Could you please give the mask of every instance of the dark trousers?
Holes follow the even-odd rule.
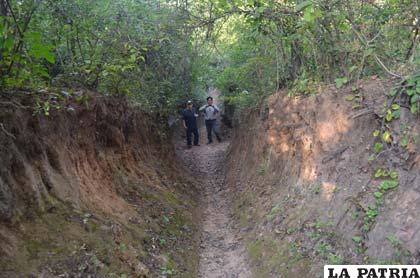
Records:
[[[192,135],[194,135],[194,145],[198,145],[199,141],[199,136],[198,129],[196,128],[187,128],[186,132],[187,138],[187,145],[190,146],[192,145]]]
[[[206,120],[205,123],[207,131],[208,142],[211,143],[212,141],[212,132],[214,132],[218,141],[221,141],[219,134],[216,129],[216,120]]]

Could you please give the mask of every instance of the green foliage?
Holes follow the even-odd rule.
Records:
[[[142,103],[142,110],[158,112],[162,115],[168,114],[187,98],[200,92],[193,92],[193,83],[192,66],[196,57],[192,47],[191,29],[187,29],[188,21],[186,6],[188,1],[178,1],[178,5],[153,1],[102,0],[84,1],[73,0],[41,1],[26,0],[22,1],[12,0],[6,16],[0,17],[0,49],[1,53],[0,68],[1,73],[0,81],[3,88],[24,87],[34,88],[50,86],[67,87],[83,87],[99,91],[105,94],[125,94]]]
[[[388,143],[391,142],[392,138],[391,140],[392,137],[390,131],[386,130],[382,135],[382,139],[386,142]]]
[[[0,86],[7,87],[33,86],[37,84],[45,84],[49,79],[48,64],[55,64],[55,58],[53,52],[53,46],[47,43],[40,32],[28,31],[27,29],[17,28],[11,21],[10,17],[0,17],[0,55],[2,59],[0,59]]]
[[[314,0],[308,1],[287,1],[265,0],[253,1],[231,0],[159,1],[135,0],[60,0],[54,1],[10,0],[11,8],[0,16],[0,84],[3,89],[19,87],[35,88],[48,86],[71,87],[85,87],[107,94],[126,94],[141,103],[142,109],[168,115],[187,98],[199,98],[210,87],[215,86],[222,90],[226,102],[234,106],[237,112],[256,108],[267,95],[283,87],[293,87],[292,94],[309,94],[318,92],[316,84],[320,82],[335,82],[337,89],[366,76],[404,70],[401,74],[412,73],[404,82],[402,92],[409,97],[411,111],[417,114],[420,95],[419,74],[415,70],[419,63],[417,40],[413,37],[418,10],[417,1],[385,1],[379,2]],[[386,111],[386,121],[399,118],[400,110],[395,106]]]
[[[379,201],[381,201],[383,197],[383,193],[379,192],[374,192],[374,194],[375,198]]]
[[[409,75],[397,84],[396,87],[392,88],[389,95],[394,98],[396,97],[399,92],[407,100],[403,103],[407,103],[410,109],[413,114],[417,114],[419,110],[420,96],[420,72],[417,68],[417,71]],[[388,110],[386,114],[386,120],[389,121],[400,116],[400,106],[395,103]],[[416,65],[419,66],[420,62]]]
[[[354,236],[352,239],[354,242],[358,244],[362,242],[362,237],[358,236]]]
[[[390,108],[386,112],[385,118],[387,122],[391,122],[392,120],[397,119],[400,117],[400,106],[397,104],[392,104]]]
[[[339,265],[343,264],[344,260],[340,255],[332,254],[334,253],[329,253],[327,257],[329,265],[330,264],[335,265]]]
[[[343,87],[343,85],[345,85],[348,81],[349,80],[345,77],[341,78],[339,78],[335,79],[336,87],[339,88]]]
[[[283,204],[279,204],[275,206],[271,209],[271,210],[269,214],[267,216],[267,220],[271,221],[272,220],[278,215],[281,215],[279,214],[283,213],[284,209],[282,205]]]
[[[406,135],[404,135],[401,140],[400,144],[402,145],[400,146],[407,147],[409,143],[409,137]]]
[[[382,143],[378,143],[378,142],[374,144],[374,150],[377,154],[378,153],[383,149],[383,145]]]
[[[399,186],[398,177],[398,172],[394,170],[389,170],[382,168],[378,168],[373,175],[377,179],[383,179],[378,186],[378,191],[373,192],[373,196],[376,200],[376,204],[369,204],[365,210],[364,222],[362,227],[362,231],[366,233],[370,231],[373,224],[374,224],[379,213],[379,208],[383,203],[385,194],[390,190],[395,188]]]
[[[396,171],[392,171],[381,168],[378,168],[375,172],[374,176],[375,178],[386,177],[392,177],[390,178],[394,179],[398,178],[398,172]]]
[[[312,190],[314,194],[319,194],[321,191],[321,185],[322,185],[321,183],[317,183],[316,185],[315,183],[313,190]]]
[[[396,248],[400,247],[402,243],[396,236],[392,234],[392,235],[387,236],[387,240],[391,243],[394,248]]]
[[[371,227],[375,222],[376,218],[378,215],[379,211],[377,206],[373,204],[369,204],[365,212],[364,223],[362,228],[364,232],[368,232],[371,228]]]
[[[409,76],[406,81],[407,84],[403,90],[403,93],[408,96],[410,108],[410,110],[413,114],[417,114],[419,110],[420,96],[420,71]]]
[[[380,190],[385,191],[396,188],[399,184],[398,181],[394,180],[385,180],[381,182],[378,187]]]
[[[291,94],[302,94],[317,93],[315,84],[323,81],[334,82],[339,89],[351,82],[373,74],[385,74],[398,71],[404,63],[405,74],[418,65],[417,52],[412,34],[415,27],[412,20],[416,18],[417,4],[415,0],[403,3],[396,1],[384,1],[379,4],[367,3],[356,1],[328,1],[323,0],[301,1],[276,1],[272,0],[248,1],[205,0],[193,4],[192,14],[208,24],[198,33],[196,43],[199,42],[208,63],[208,67],[201,67],[199,71],[207,77],[203,82],[216,85],[227,98],[226,101],[238,106],[237,113],[245,110],[269,94],[283,87],[292,87]],[[386,115],[388,121],[399,117],[401,111],[394,106]],[[417,111],[416,107],[412,106],[413,112]]]

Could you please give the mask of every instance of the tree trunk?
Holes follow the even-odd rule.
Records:
[[[6,0],[0,0],[0,16],[7,16],[7,7]]]

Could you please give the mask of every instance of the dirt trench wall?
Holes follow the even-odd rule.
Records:
[[[234,205],[235,214],[246,236],[251,263],[258,277],[319,277],[324,264],[350,263],[354,264],[371,263],[420,263],[420,219],[415,215],[420,208],[420,163],[419,120],[402,106],[400,119],[387,124],[392,133],[392,144],[384,144],[384,148],[375,152],[374,145],[381,142],[380,137],[373,137],[374,131],[381,129],[381,120],[378,116],[383,109],[389,84],[376,80],[363,83],[358,91],[348,88],[338,91],[332,86],[325,88],[320,94],[297,98],[289,97],[284,91],[271,96],[261,111],[247,119],[252,123],[237,129],[231,149],[227,181],[241,193]],[[382,169],[385,174],[375,178],[378,169]],[[384,184],[393,184],[392,188],[383,189]]]
[[[96,101],[87,108],[82,105],[76,108],[69,104],[70,109],[54,113],[50,116],[33,116],[30,111],[22,109],[8,109],[2,110],[1,121],[5,130],[9,130],[9,134],[2,132],[0,139],[2,143],[1,159],[1,190],[2,194],[0,216],[3,221],[12,221],[16,218],[46,209],[48,196],[51,194],[61,200],[68,201],[79,207],[85,206],[95,208],[123,217],[128,216],[132,210],[117,193],[118,189],[113,183],[112,173],[116,167],[123,166],[127,167],[132,171],[136,171],[136,162],[152,157],[158,152],[158,144],[150,140],[153,133],[150,127],[143,123],[143,119],[147,116],[135,111],[129,111],[126,105],[113,105],[111,101]]]
[[[22,275],[47,272],[51,275],[77,275],[83,262],[91,263],[85,269],[92,275],[128,274],[136,276],[161,274],[163,270],[185,275],[192,275],[196,263],[188,258],[194,251],[193,234],[194,181],[184,178],[175,158],[175,153],[169,139],[165,137],[156,119],[129,105],[126,99],[118,98],[104,98],[92,93],[85,93],[88,103],[81,103],[70,97],[65,97],[58,100],[50,99],[51,105],[62,106],[58,111],[51,109],[47,117],[44,112],[34,115],[35,98],[25,95],[3,99],[0,114],[0,219],[1,223],[0,234],[0,276],[11,277]],[[192,247],[182,255],[177,253],[178,244],[187,244]]]

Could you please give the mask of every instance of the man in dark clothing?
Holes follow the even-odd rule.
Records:
[[[199,110],[199,111],[203,111],[205,116],[205,122],[207,131],[208,139],[208,144],[212,144],[212,133],[214,132],[218,141],[220,142],[221,138],[217,130],[217,116],[220,112],[220,110],[217,106],[213,104],[213,98],[208,96],[207,101],[207,105],[202,106]]]
[[[192,135],[194,135],[194,144],[195,146],[199,146],[199,135],[197,125],[197,119],[198,115],[193,107],[193,105],[192,101],[188,101],[187,103],[187,107],[183,112],[183,123],[184,127],[186,130],[187,140],[187,144],[190,149],[192,145]]]

